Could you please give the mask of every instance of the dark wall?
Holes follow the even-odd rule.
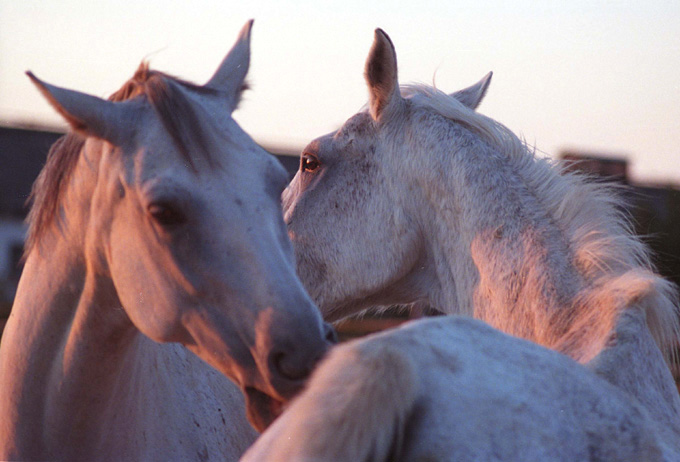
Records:
[[[280,155],[275,152],[269,151],[275,155],[284,167],[289,173],[289,177],[291,180],[299,168],[300,161],[298,156],[286,155]]]
[[[633,217],[636,231],[651,248],[653,253],[653,260],[660,273],[680,287],[680,190],[670,187],[661,188],[641,186],[633,186],[632,191],[632,204],[631,213]]]
[[[49,147],[60,137],[61,133],[14,128],[0,127],[0,216],[8,216],[21,218],[26,214],[25,203],[31,189],[32,184],[44,164]]]

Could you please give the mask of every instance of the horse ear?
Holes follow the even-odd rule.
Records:
[[[119,145],[130,136],[132,131],[128,122],[133,116],[133,110],[129,103],[116,103],[83,93],[55,86],[44,82],[28,71],[27,75],[57,112],[67,121],[73,130],[87,136],[93,136],[110,142],[115,145]]]
[[[246,87],[244,82],[249,68],[250,58],[250,40],[253,21],[251,18],[242,28],[235,43],[214,74],[211,78],[204,86],[224,92],[228,94],[230,101],[230,110],[233,111],[237,105],[240,98],[240,94]]]
[[[401,98],[399,87],[397,71],[397,61],[395,49],[389,37],[383,30],[378,28],[375,32],[374,40],[366,62],[364,75],[369,89],[369,110],[374,120],[378,121],[388,111],[399,105]]]
[[[450,95],[466,106],[471,109],[476,109],[479,105],[487,92],[493,73],[494,72],[489,72],[477,83],[471,86],[453,93]]]

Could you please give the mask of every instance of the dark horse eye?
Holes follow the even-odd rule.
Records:
[[[311,172],[319,168],[321,164],[315,156],[308,154],[303,154],[301,158],[301,171],[306,172]]]
[[[171,227],[186,223],[186,217],[178,208],[171,204],[159,202],[161,203],[152,203],[148,208],[149,213],[157,223],[165,227]]]

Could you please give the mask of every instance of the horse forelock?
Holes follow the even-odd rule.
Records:
[[[537,157],[535,149],[529,146],[503,125],[465,106],[454,98],[431,86],[418,84],[402,86],[402,93],[416,107],[426,108],[472,131],[501,154],[519,175],[563,234],[573,257],[574,264],[585,280],[591,281],[590,288],[584,290],[597,292],[617,281],[624,275],[628,278],[653,278],[653,289],[641,295],[653,299],[655,303],[645,303],[635,296],[627,303],[616,303],[612,308],[621,311],[636,303],[645,310],[651,332],[667,360],[671,360],[680,330],[680,323],[677,311],[678,299],[676,287],[656,274],[648,248],[634,232],[629,216],[624,211],[623,187],[596,181],[585,174],[566,171],[563,163]],[[598,316],[592,310],[601,310],[602,316],[608,318],[613,315],[596,304],[581,304],[581,312],[573,312],[558,318],[571,325],[578,324],[581,316],[593,321]],[[581,300],[590,298],[587,293],[578,295]]]
[[[147,62],[142,62],[132,78],[110,97],[110,100],[115,102],[131,99],[143,95],[159,117],[164,127],[187,162],[193,167],[192,147],[196,147],[199,153],[211,161],[210,151],[208,147],[207,136],[194,107],[180,88],[182,87],[196,93],[207,94],[215,94],[217,90],[207,87],[199,86],[158,71],[150,69]]]
[[[196,151],[208,160],[212,161],[205,131],[191,103],[179,87],[203,94],[215,94],[215,90],[188,82],[158,71],[151,70],[147,62],[142,62],[131,79],[109,97],[109,101],[120,102],[133,99],[141,96],[145,97],[160,119],[165,129],[188,164],[194,169],[192,153]],[[63,190],[74,171],[86,138],[78,133],[71,131],[55,142],[49,150],[45,165],[34,183],[27,202],[31,206],[27,219],[29,228],[24,253],[24,259],[36,245],[45,230],[55,218]]]

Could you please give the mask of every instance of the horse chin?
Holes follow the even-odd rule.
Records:
[[[284,402],[281,401],[253,387],[245,387],[244,394],[246,398],[247,417],[249,421],[258,432],[262,432],[284,411]]]

